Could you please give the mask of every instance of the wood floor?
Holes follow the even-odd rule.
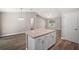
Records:
[[[14,35],[6,37],[4,37],[0,38],[0,50],[26,50],[27,46],[27,40],[25,40],[25,34],[20,34],[18,35]],[[79,50],[79,44],[74,43],[66,40],[61,39],[61,31],[57,31],[57,35],[56,40],[57,38],[55,45],[54,46],[49,49],[51,50]]]
[[[60,39],[62,40],[58,42],[54,45],[54,46],[49,49],[51,50],[79,50],[79,44],[65,40]]]
[[[72,42],[67,40],[61,39],[61,31],[57,31],[56,34],[57,35],[56,38],[57,39],[55,45],[54,46],[49,49],[51,50],[79,50],[79,44]]]

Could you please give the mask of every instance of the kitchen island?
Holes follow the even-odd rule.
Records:
[[[27,34],[27,38],[28,40],[27,41],[28,43],[27,46],[28,44],[27,49],[30,50],[45,50],[49,48],[54,44],[55,44],[56,40],[56,31],[54,30],[49,29],[45,29],[41,28],[43,29],[37,29],[28,31],[26,34]]]

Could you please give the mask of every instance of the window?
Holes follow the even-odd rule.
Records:
[[[50,28],[55,28],[56,27],[56,23],[55,20],[51,20],[53,19],[47,21],[47,27]]]

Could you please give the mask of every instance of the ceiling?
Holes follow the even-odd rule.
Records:
[[[58,16],[62,13],[75,11],[79,11],[79,9],[77,8],[22,8],[22,12],[34,12],[38,14],[43,17],[48,18],[52,18],[54,16]],[[21,11],[20,8],[0,8],[0,12],[20,12]]]

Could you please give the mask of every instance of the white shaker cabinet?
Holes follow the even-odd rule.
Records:
[[[78,31],[79,27],[79,18],[78,13],[74,12],[75,13],[69,13],[65,14],[62,18],[62,34],[63,38],[72,42],[79,43],[79,37],[78,39],[79,35],[78,37],[79,33],[79,29]]]
[[[49,48],[54,44],[55,44],[56,40],[56,32],[55,31],[51,31],[47,33],[44,32],[45,34],[42,33],[40,36],[35,37],[28,35],[28,50],[45,50]],[[38,33],[37,32],[37,34],[38,34]]]

